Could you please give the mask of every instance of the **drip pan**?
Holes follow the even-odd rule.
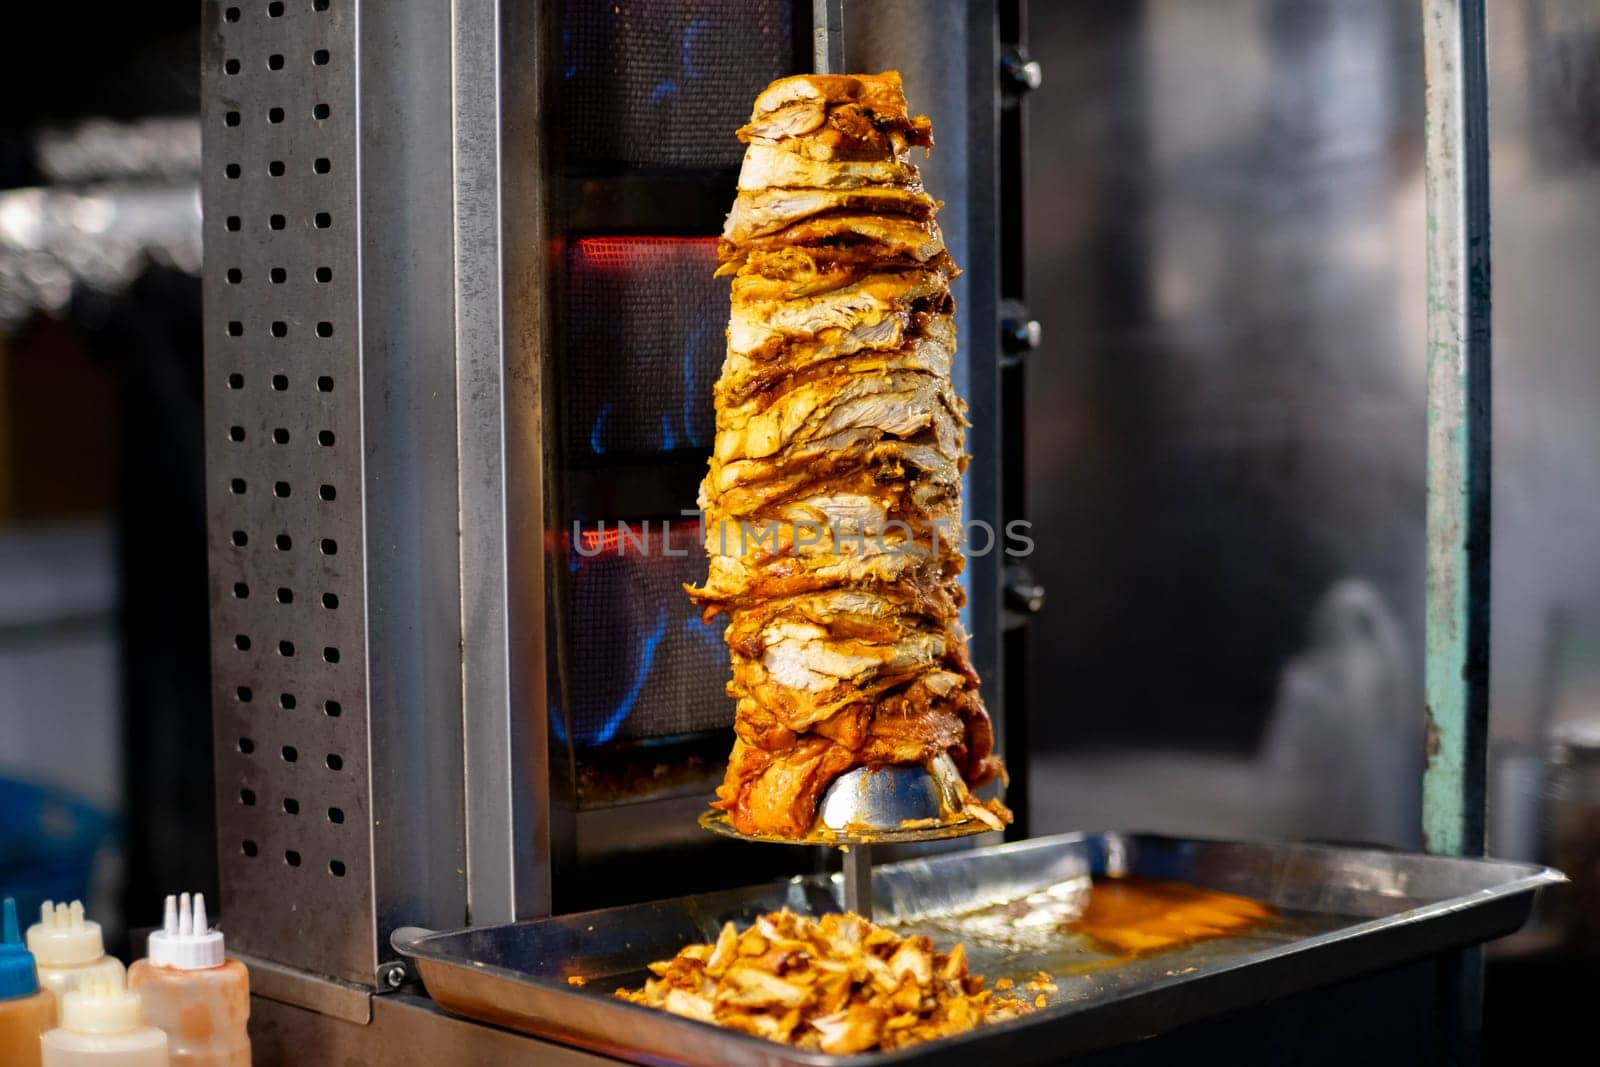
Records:
[[[994,981],[1009,977],[1019,989],[1041,969],[1054,977],[1048,1005],[1025,1016],[895,1052],[837,1056],[807,1052],[615,999],[615,988],[643,984],[648,963],[670,957],[686,944],[713,941],[724,921],[746,925],[760,914],[783,907],[814,914],[840,910],[839,881],[820,876],[678,899],[451,932],[397,931],[394,948],[414,960],[429,994],[441,1007],[471,1017],[644,1064],[683,1063],[699,1067],[809,1065],[1039,1063],[1157,1033],[1193,1020],[1488,940],[1515,930],[1528,918],[1538,888],[1564,880],[1549,867],[1316,845],[1227,842],[1108,832],[1064,835],[884,865],[873,870],[875,919],[901,933],[927,933],[941,951],[965,941],[972,971]],[[1273,907],[1274,916],[1240,933],[1125,957],[1068,926],[1052,913],[1094,878],[1147,878],[1251,898]]]

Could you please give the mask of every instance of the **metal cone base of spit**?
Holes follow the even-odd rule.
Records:
[[[837,846],[844,850],[844,902],[847,909],[870,919],[872,915],[870,847],[874,845],[912,843],[952,839],[993,830],[990,826],[969,816],[953,822],[940,821],[948,812],[961,810],[965,789],[959,773],[948,754],[941,753],[926,766],[894,765],[877,768],[858,767],[837,778],[825,792],[818,806],[818,825],[806,837],[796,838],[744,833],[734,828],[725,811],[709,810],[699,818],[700,825],[713,833],[742,840],[790,845]]]

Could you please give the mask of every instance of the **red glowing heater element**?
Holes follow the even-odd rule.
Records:
[[[586,269],[601,271],[609,270],[642,275],[641,280],[658,271],[715,271],[716,237],[686,236],[627,236],[623,237],[583,237],[573,241],[572,268],[576,274]]]
[[[578,553],[581,560],[609,556],[680,558],[691,555],[703,564],[702,546],[703,536],[699,522],[689,516],[676,519],[652,519],[623,522],[607,521],[596,527],[575,527]],[[572,546],[572,530],[564,535],[564,544]]]
[[[617,551],[621,538],[621,530],[615,526],[607,529],[585,529],[581,531],[581,542],[585,552],[591,553],[604,552],[613,553]]]

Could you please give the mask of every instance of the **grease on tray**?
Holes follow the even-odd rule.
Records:
[[[1068,927],[1090,938],[1111,955],[1130,957],[1245,932],[1273,916],[1273,908],[1253,899],[1184,884],[1137,877],[1095,879],[1082,913]]]

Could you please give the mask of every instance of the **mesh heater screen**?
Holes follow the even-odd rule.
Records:
[[[751,100],[773,79],[795,70],[792,0],[564,0],[561,70],[569,162],[696,167],[737,167],[744,149],[732,132],[748,120]]]
[[[582,530],[579,545],[568,544],[567,608],[573,624],[568,695],[572,741],[577,748],[594,748],[610,743],[676,737],[732,725],[734,703],[722,690],[728,674],[727,651],[722,639],[725,617],[706,625],[682,589],[682,582],[704,580],[706,564],[697,523],[691,518],[672,521],[668,541],[663,541],[663,521],[650,521],[646,533],[639,523],[630,524],[633,539],[624,539],[615,525]]]
[[[620,454],[644,454],[685,449],[708,453],[714,436],[713,385],[722,363],[729,298],[727,280],[712,278],[716,266],[714,238],[627,238],[580,238],[569,245],[567,316],[562,413],[567,456],[578,465],[588,458]]]

